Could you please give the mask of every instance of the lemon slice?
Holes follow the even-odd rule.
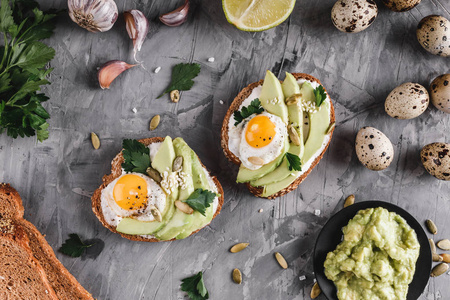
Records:
[[[293,10],[295,4],[295,0],[222,0],[222,3],[225,14],[228,21],[239,29],[245,31],[263,31],[275,27],[287,19]]]

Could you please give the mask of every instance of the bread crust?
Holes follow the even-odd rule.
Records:
[[[252,83],[239,92],[239,93],[235,98],[229,108],[224,118],[221,130],[221,144],[224,153],[228,160],[239,166],[241,162],[238,157],[231,152],[228,146],[229,139],[228,132],[228,124],[235,111],[237,111],[244,100],[252,93],[253,89],[263,84],[264,80],[260,80],[260,81]],[[247,187],[251,193],[258,197],[272,199],[282,196],[296,189],[299,185],[309,174],[323,157],[330,143],[335,128],[333,128],[330,133],[330,138],[324,149],[316,159],[314,160],[309,169],[296,179],[292,184],[280,191],[268,197],[262,197],[263,187],[254,187],[247,183],[246,182]],[[308,74],[302,73],[291,73],[297,79],[305,79],[309,81],[316,82],[321,85],[320,80]],[[329,95],[325,88],[324,88],[330,100],[330,124],[335,122],[335,113],[333,104]]]
[[[111,174],[103,176],[102,181],[103,181],[99,188],[95,191],[92,197],[92,208],[94,213],[100,221],[104,227],[108,228],[111,231],[119,234],[123,237],[133,241],[152,242],[163,242],[166,240],[159,240],[155,238],[146,238],[142,236],[138,235],[131,235],[118,232],[115,227],[108,224],[104,218],[101,206],[101,193],[104,188],[115,179],[119,177],[122,173],[122,168],[121,166],[124,161],[123,155],[121,151],[114,158],[111,163]],[[219,214],[223,205],[224,201],[224,194],[223,189],[218,179],[214,176],[210,175],[214,182],[217,188],[220,195],[218,202],[218,206],[216,211],[211,221]],[[151,138],[140,139],[139,142],[140,142],[147,146],[153,143],[163,142],[165,138],[159,137],[155,137]],[[193,232],[190,236],[196,233],[209,224]],[[204,168],[209,173],[205,166],[201,163]],[[172,239],[167,241],[173,241],[177,239]]]

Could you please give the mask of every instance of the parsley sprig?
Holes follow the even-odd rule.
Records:
[[[320,107],[325,100],[326,98],[326,93],[322,85],[321,85],[314,89],[314,93],[316,101],[315,102],[317,107]]]
[[[263,112],[264,112],[264,108],[261,105],[260,100],[257,98],[252,101],[250,105],[246,107],[242,107],[241,111],[235,111],[234,113],[235,127],[245,119],[253,114],[259,114]]]
[[[296,171],[301,171],[301,161],[299,157],[299,156],[292,154],[287,152],[285,155],[288,163],[289,171],[295,170]]]
[[[200,64],[194,63],[188,64],[190,63],[181,63],[176,65],[175,65],[172,71],[172,77],[170,85],[164,91],[161,95],[157,97],[157,99],[170,92],[174,90],[185,91],[190,90],[194,83],[193,79],[199,74],[201,68]]]
[[[210,207],[211,204],[217,195],[214,193],[210,191],[199,188],[200,189],[196,189],[186,200],[182,201],[185,202],[193,209],[205,216],[206,210],[206,208]]]
[[[204,300],[209,299],[209,294],[205,286],[203,279],[203,274],[201,271],[195,275],[191,277],[186,278],[182,280],[181,289],[183,291],[187,292],[188,295],[191,300]]]
[[[1,0],[0,11],[0,31],[3,35],[3,44],[0,48],[0,133],[6,131],[7,135],[14,138],[37,135],[37,140],[42,141],[48,138],[48,125],[47,120],[50,116],[41,104],[50,98],[41,93],[37,93],[43,85],[50,84],[46,78],[53,69],[45,67],[54,56],[55,50],[38,41],[48,38],[53,34],[55,13],[49,13],[41,11],[37,2],[33,0],[24,1],[6,0]]]
[[[78,234],[72,233],[73,234],[69,234],[69,239],[66,240],[60,248],[59,251],[64,254],[68,255],[72,257],[80,257],[85,250],[85,249],[90,247],[94,245],[94,243],[92,244],[87,244],[83,243]]]
[[[150,167],[150,159],[149,148],[143,144],[136,140],[130,139],[124,139],[123,142],[123,149],[122,154],[123,152],[124,161],[122,164],[122,168],[127,172],[136,172],[146,174],[147,167]]]

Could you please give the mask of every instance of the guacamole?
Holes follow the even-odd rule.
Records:
[[[395,300],[406,299],[409,284],[412,280],[415,271],[415,267],[419,254],[420,246],[415,232],[402,217],[383,208],[379,207],[359,211],[353,219],[342,230],[344,235],[343,240],[334,251],[328,253],[324,265],[326,277],[334,282],[337,288],[337,295],[340,300]]]

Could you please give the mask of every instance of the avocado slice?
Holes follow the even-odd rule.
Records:
[[[173,142],[171,137],[167,136],[162,143],[160,147],[154,157],[152,162],[151,163],[152,167],[156,170],[161,174],[168,170],[171,171],[172,169],[172,164],[175,158],[175,154],[174,149]]]
[[[287,107],[284,101],[284,96],[282,88],[279,80],[275,76],[271,71],[267,71],[262,87],[261,93],[259,99],[263,108],[270,113],[275,115],[281,118],[286,125],[288,121],[288,112]]]

